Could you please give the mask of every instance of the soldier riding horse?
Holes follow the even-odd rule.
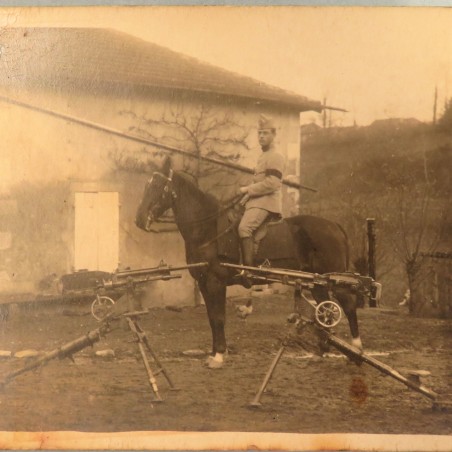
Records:
[[[190,269],[191,276],[196,279],[206,305],[213,340],[212,353],[208,361],[209,368],[222,368],[224,355],[226,351],[225,322],[226,286],[243,283],[236,270],[221,267],[220,262],[240,263],[239,240],[236,229],[228,226],[228,211],[212,196],[200,190],[191,177],[181,171],[173,171],[169,156],[164,162],[160,171],[156,171],[146,185],[143,197],[136,213],[136,226],[150,233],[152,223],[157,220],[169,209],[173,210],[176,224],[185,242],[186,263],[208,262],[208,267]],[[318,273],[343,272],[348,270],[349,251],[347,237],[342,228],[337,224],[318,217],[302,215],[284,219],[274,226],[268,225],[266,236],[261,240],[255,263],[258,264],[268,259],[274,267]],[[361,347],[356,310],[356,297],[346,290],[338,290],[335,295],[348,319],[354,346]],[[314,288],[311,293],[317,302],[329,299],[329,294],[322,288]]]

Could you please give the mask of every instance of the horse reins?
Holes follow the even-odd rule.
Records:
[[[204,223],[218,218],[220,215],[236,205],[236,204],[240,202],[243,196],[242,194],[238,194],[227,200],[225,205],[214,213],[209,215],[202,218],[197,219],[193,220],[180,222],[181,224],[186,225],[201,223]],[[172,177],[173,175],[173,170],[171,169],[168,177],[163,173],[156,171],[152,175],[158,175],[167,180],[167,182],[164,188],[164,192],[167,193],[170,191],[170,185],[173,181]],[[171,189],[171,196],[174,200],[178,197],[174,190]],[[156,218],[155,222],[160,222]]]
[[[234,221],[224,230],[208,241],[199,246],[198,249],[201,249],[206,247],[210,245],[216,241],[221,237],[225,235],[238,225],[240,221],[240,219]]]

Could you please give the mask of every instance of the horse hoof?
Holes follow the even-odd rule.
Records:
[[[222,367],[224,363],[223,360],[219,360],[215,359],[215,357],[211,355],[209,355],[205,362],[205,364],[208,368],[213,369],[218,369]]]
[[[352,338],[351,344],[360,351],[361,355],[362,354],[364,350],[363,349],[363,345],[361,340],[358,336],[358,338]]]
[[[220,361],[217,361],[213,359],[209,361],[208,368],[211,369],[219,369],[223,367],[224,363]]]
[[[214,360],[214,357],[211,355],[210,355],[206,358],[205,363],[206,364],[204,365],[209,366],[210,362]]]

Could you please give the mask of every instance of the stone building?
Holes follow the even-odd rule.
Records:
[[[211,65],[112,29],[68,28],[7,28],[0,34],[0,131],[2,139],[2,152],[0,218],[0,292],[33,291],[38,281],[50,274],[62,274],[83,269],[110,271],[126,267],[137,268],[157,265],[162,258],[173,266],[184,262],[182,239],[177,232],[147,234],[134,226],[135,211],[148,175],[145,168],[158,149],[120,135],[126,134],[168,143],[191,152],[197,152],[180,123],[184,122],[194,129],[196,120],[203,118],[205,134],[213,120],[221,123],[212,134],[218,133],[202,151],[219,155],[234,152],[234,140],[220,140],[239,133],[242,144],[238,145],[236,163],[251,166],[260,152],[256,135],[256,123],[260,114],[271,116],[278,125],[278,145],[287,158],[289,171],[296,176],[299,165],[299,116],[302,111],[321,110],[321,104],[305,97]],[[188,276],[172,283],[171,301],[181,303],[189,301],[192,282]],[[163,284],[157,298],[164,302],[168,296]],[[180,157],[175,164],[186,165],[188,160]],[[201,177],[204,169],[198,168]]]

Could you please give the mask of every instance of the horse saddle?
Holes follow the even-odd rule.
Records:
[[[267,259],[271,261],[283,259],[290,259],[294,257],[295,246],[289,224],[283,219],[281,215],[272,213],[256,231],[254,235],[255,245],[255,261],[258,266]],[[235,262],[240,262],[240,241],[237,229],[241,218],[244,212],[244,208],[232,208],[226,215],[222,215],[217,223],[217,229],[218,237],[217,241],[218,247],[218,255],[223,258]]]

